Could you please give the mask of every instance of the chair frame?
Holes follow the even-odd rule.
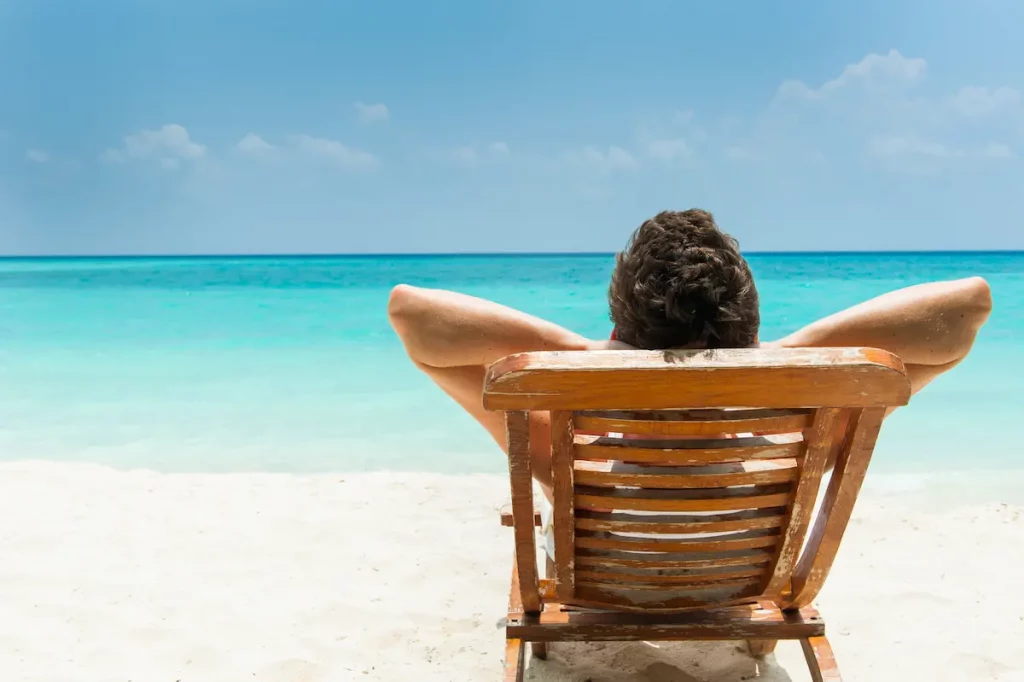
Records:
[[[888,352],[866,348],[699,350],[693,351],[607,351],[526,353],[507,357],[489,367],[484,387],[484,408],[505,411],[511,492],[511,513],[502,513],[502,524],[514,527],[515,553],[506,625],[505,682],[522,681],[525,665],[524,643],[531,643],[536,657],[545,658],[550,641],[746,640],[752,656],[771,654],[778,640],[799,640],[814,681],[841,680],[820,614],[811,605],[827,578],[862,484],[886,410],[907,403],[911,392],[901,360]],[[675,603],[612,606],[588,603],[574,593],[574,462],[579,444],[574,441],[573,423],[593,411],[707,410],[717,408],[797,408],[810,410],[813,417],[804,431],[806,441],[771,570],[755,594],[740,594],[736,600],[688,608]],[[529,415],[532,410],[550,411],[555,551],[545,579],[538,576],[535,529],[540,520],[534,508]],[[836,453],[832,475],[821,496],[820,511],[811,523],[830,453]],[[847,427],[837,432],[837,424],[845,417]]]

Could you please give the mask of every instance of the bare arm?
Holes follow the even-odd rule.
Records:
[[[389,318],[413,361],[430,367],[486,366],[501,358],[514,353],[542,350],[584,350],[592,347],[590,341],[557,325],[493,302],[458,293],[400,285],[392,291],[388,309]]]
[[[767,344],[785,347],[802,347],[857,346],[881,348],[897,355],[905,362],[914,392],[964,359],[970,350],[977,334],[991,312],[992,302],[989,286],[981,277],[916,285],[888,293],[817,321],[778,341]]]
[[[607,346],[607,342],[594,342],[554,324],[490,301],[452,292],[400,285],[392,291],[388,307],[389,320],[402,341],[411,360],[487,430],[504,451],[506,444],[503,414],[485,411],[482,405],[482,389],[487,366],[508,354],[541,350],[588,350]],[[550,486],[550,434],[548,413],[534,411],[530,418],[530,446],[535,478],[545,487]]]

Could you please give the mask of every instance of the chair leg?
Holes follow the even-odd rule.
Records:
[[[548,655],[549,647],[547,642],[533,642],[531,645],[531,652],[533,657],[542,660],[546,660]],[[555,565],[551,558],[545,554],[545,576],[552,580],[555,576]]]
[[[748,649],[751,655],[759,658],[769,655],[775,650],[778,640],[758,639],[747,640]]]
[[[806,638],[800,640],[806,661],[810,670],[812,682],[841,682],[841,677],[830,645],[825,635],[816,637]]]
[[[522,682],[524,673],[524,642],[520,639],[506,639],[506,647],[503,682]]]

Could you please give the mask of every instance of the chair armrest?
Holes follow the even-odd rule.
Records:
[[[500,513],[501,525],[505,527],[510,527],[514,526],[512,508],[511,504],[506,504],[501,508]],[[534,526],[540,527],[541,523],[541,518],[539,510],[534,509]]]

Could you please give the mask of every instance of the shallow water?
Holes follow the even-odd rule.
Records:
[[[250,258],[0,259],[0,460],[69,460],[171,471],[311,471],[388,469],[454,472],[501,472],[506,465],[488,436],[409,365],[384,316],[388,290],[399,282],[454,289],[491,298],[563,324],[583,334],[604,337],[609,331],[605,293],[613,259],[607,255],[493,256]],[[969,359],[888,420],[872,467],[893,472],[1018,468],[1024,465],[1024,449],[1005,436],[1024,406],[1024,253],[943,253],[939,254],[757,254],[750,256],[762,299],[762,339],[779,337],[814,319],[883,292],[913,283],[981,274],[992,284],[996,308]]]

